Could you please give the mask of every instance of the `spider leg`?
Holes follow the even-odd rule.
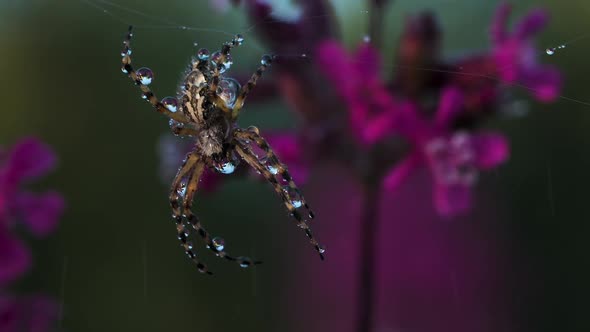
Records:
[[[257,81],[272,63],[274,56],[264,55],[261,60],[261,65],[257,68],[256,72],[252,75],[248,82],[242,87],[234,105],[232,113],[233,118],[237,118],[239,112],[243,106],[245,100],[247,96],[250,92],[256,85]]]
[[[133,35],[132,30],[132,26],[130,26],[123,42],[124,46],[121,53],[122,57],[122,71],[126,74],[139,86],[144,98],[159,112],[181,123],[187,123],[188,121],[182,113],[178,112],[173,112],[167,109],[154,94],[148,86],[149,85],[142,84],[140,79],[131,64],[131,51],[130,42]]]
[[[218,256],[228,260],[237,262],[241,267],[247,267],[262,263],[259,261],[255,261],[247,257],[234,257],[228,254],[224,249],[224,245],[216,242],[205,229],[198,218],[192,211],[193,198],[197,190],[200,176],[204,168],[205,163],[198,163],[198,170],[199,176],[192,176],[187,183],[186,187],[185,196],[183,202],[183,212],[185,217],[189,223],[205,242],[208,249],[215,253]]]
[[[239,34],[234,36],[231,42],[227,42],[223,44],[221,50],[213,55],[211,60],[215,65],[211,79],[211,83],[209,87],[209,98],[220,108],[225,112],[232,112],[232,109],[227,106],[223,100],[218,96],[217,91],[220,80],[220,76],[224,71],[228,69],[232,62],[230,53],[231,49],[242,44],[244,38]]]
[[[303,198],[286,169],[281,163],[263,138],[256,133],[250,131],[248,132],[237,130],[235,134],[236,138],[236,150],[241,157],[252,167],[266,178],[273,186],[276,192],[281,198],[290,214],[295,220],[298,226],[304,230],[311,243],[319,254],[321,259],[325,259],[323,254],[325,250],[314,237],[310,228],[306,221],[295,205],[295,199],[302,199],[297,205],[302,204],[308,208]],[[274,160],[273,167],[277,167],[283,178],[290,183],[289,188],[294,189],[299,197],[295,198],[281,185],[276,177],[269,169],[267,165],[263,164],[253,151],[250,148],[246,142],[249,139],[255,141],[263,150],[267,151],[267,158]],[[313,218],[313,214],[310,210],[310,218]]]
[[[171,121],[170,126],[171,131],[177,136],[191,136],[193,137],[198,135],[199,131],[195,128],[189,127],[182,123],[179,123],[175,121]]]
[[[202,273],[212,274],[204,264],[197,260],[195,252],[193,251],[191,242],[187,241],[190,231],[183,222],[179,204],[179,200],[181,196],[180,192],[184,191],[185,178],[192,179],[197,178],[197,182],[203,171],[204,165],[197,155],[190,153],[187,157],[178,171],[170,190],[169,200],[173,213],[172,215],[175,220],[178,234],[178,238],[181,242],[186,254],[196,263],[198,270]]]

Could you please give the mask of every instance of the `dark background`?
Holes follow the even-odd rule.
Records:
[[[60,160],[59,169],[38,186],[56,188],[66,197],[68,207],[57,232],[47,241],[30,241],[36,259],[29,278],[17,286],[21,291],[44,292],[63,300],[64,313],[63,328],[70,331],[266,330],[288,330],[294,319],[284,297],[284,280],[299,267],[288,258],[298,252],[309,261],[317,259],[298,230],[286,221],[285,211],[269,186],[245,179],[228,180],[215,193],[198,195],[196,210],[213,234],[223,234],[231,250],[265,260],[265,264],[257,268],[244,270],[204,253],[203,257],[217,274],[213,278],[200,275],[179,248],[167,200],[167,187],[158,176],[157,141],[167,130],[167,120],[153,111],[140,97],[139,91],[120,71],[120,48],[126,25],[81,1],[5,1],[0,1],[0,97],[2,101],[0,143],[7,146],[23,136],[36,135],[55,147]],[[532,271],[524,281],[520,273],[513,278],[530,289],[522,300],[516,288],[503,290],[517,302],[514,316],[520,331],[590,331],[590,321],[587,317],[590,273],[588,259],[590,164],[590,106],[563,98],[550,105],[538,105],[519,92],[530,111],[523,117],[498,117],[489,126],[507,134],[513,150],[509,164],[483,178],[478,191],[491,190],[497,205],[507,209],[497,224],[505,231],[516,254],[511,261],[515,269]],[[515,6],[518,14],[537,4],[548,9],[554,18],[539,40],[540,58],[561,68],[567,80],[562,95],[588,102],[590,38],[578,40],[550,57],[541,51],[549,46],[555,46],[586,34],[590,5],[586,1],[518,1]],[[404,14],[426,8],[435,10],[445,30],[445,54],[451,56],[463,53],[465,49],[483,49],[488,44],[487,28],[497,1],[398,1],[388,12],[384,56],[391,59]],[[230,37],[221,33],[138,27],[133,40],[134,65],[150,67],[156,73],[152,87],[158,96],[173,95],[182,71],[195,50],[194,41],[212,50]],[[206,1],[143,1],[116,2],[139,12],[190,26],[217,29],[233,34],[249,24],[239,8],[216,14]],[[286,105],[278,100],[250,105],[239,121],[245,126],[255,123],[262,129],[298,127]],[[368,16],[352,1],[333,1],[346,43],[353,46],[363,37]],[[234,52],[234,71],[246,73],[253,71],[265,49],[252,34],[246,34],[246,44]],[[109,8],[127,23],[162,26],[162,22]],[[308,202],[322,195],[322,189],[312,182],[331,173],[319,170],[310,179]],[[325,233],[336,220],[323,220]]]

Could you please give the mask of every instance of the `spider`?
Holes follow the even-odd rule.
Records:
[[[193,150],[187,154],[173,181],[170,189],[169,200],[179,239],[186,253],[202,273],[212,274],[204,263],[197,259],[196,251],[189,239],[191,228],[199,234],[208,249],[218,256],[237,263],[242,267],[247,267],[261,263],[247,257],[233,257],[226,252],[223,239],[210,236],[192,210],[193,199],[198,188],[199,180],[206,167],[225,174],[232,173],[241,159],[271,184],[298,226],[302,228],[322,260],[324,259],[324,249],[314,237],[308,223],[314,215],[288,171],[286,166],[281,163],[267,142],[260,134],[258,128],[251,126],[244,130],[238,127],[236,122],[248,94],[255,86],[257,81],[273,62],[274,56],[264,55],[257,70],[243,87],[234,79],[223,75],[230,67],[232,63],[230,52],[232,48],[242,44],[244,38],[240,35],[235,35],[231,42],[224,43],[219,51],[210,54],[207,49],[202,48],[192,60],[181,84],[177,97],[167,97],[159,100],[149,87],[153,79],[153,72],[146,66],[135,71],[131,64],[131,51],[130,42],[133,35],[131,25],[123,42],[122,59],[122,70],[141,90],[143,99],[147,100],[156,110],[170,118],[169,122],[174,135],[190,137],[194,140]],[[259,151],[263,153],[263,158],[256,155]],[[303,207],[307,213],[302,214]]]

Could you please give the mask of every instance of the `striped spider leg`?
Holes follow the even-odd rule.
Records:
[[[304,230],[311,243],[319,254],[320,258],[323,260],[325,250],[314,237],[310,227],[307,222],[314,218],[314,214],[309,207],[299,189],[294,182],[285,165],[281,163],[278,158],[264,138],[259,134],[259,130],[255,127],[251,127],[246,131],[235,129],[234,134],[236,142],[236,150],[243,160],[244,160],[259,173],[262,174],[273,187],[275,191],[283,201],[289,213],[295,220],[298,226]],[[266,155],[259,159],[256,153],[249,147],[253,142],[257,147],[263,150]],[[308,211],[307,218],[298,209],[304,207]],[[281,185],[278,175],[285,181],[289,185]]]

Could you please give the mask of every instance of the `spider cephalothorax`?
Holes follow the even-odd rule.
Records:
[[[148,86],[153,80],[152,70],[144,67],[135,71],[131,65],[131,54],[130,43],[132,32],[131,26],[125,39],[122,54],[122,71],[126,74],[140,87],[143,97],[159,112],[170,118],[170,127],[176,135],[192,137],[195,142],[193,150],[187,155],[172,184],[169,198],[177,228],[178,237],[187,254],[197,265],[199,271],[211,274],[206,266],[196,258],[196,252],[189,240],[190,228],[194,229],[205,242],[206,246],[218,256],[237,262],[244,268],[258,263],[246,257],[234,257],[229,255],[221,238],[212,238],[192,211],[192,202],[205,166],[225,174],[232,173],[240,159],[244,161],[257,172],[263,175],[273,186],[299,227],[303,229],[322,259],[324,250],[314,238],[307,221],[315,217],[294,182],[285,165],[281,163],[257,128],[252,126],[245,130],[238,127],[236,121],[245,99],[263,73],[270,65],[273,60],[272,56],[264,55],[256,72],[243,87],[234,79],[222,75],[232,64],[230,52],[233,47],[240,45],[243,41],[242,36],[236,35],[231,42],[223,44],[222,49],[210,55],[206,49],[200,49],[192,62],[182,83],[177,97],[167,97],[159,100]],[[259,157],[256,151],[261,151],[265,156]]]

